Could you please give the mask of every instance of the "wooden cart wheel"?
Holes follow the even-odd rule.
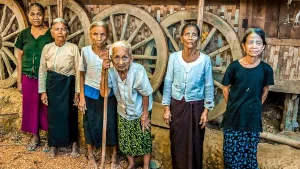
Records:
[[[112,33],[112,38],[111,42],[115,42],[119,40],[127,40],[132,46],[133,52],[133,56],[135,61],[141,64],[145,67],[153,89],[154,91],[157,90],[161,83],[165,74],[168,57],[167,58],[168,52],[167,45],[165,35],[159,24],[157,22],[151,15],[142,9],[132,5],[122,4],[118,4],[110,7],[102,11],[96,15],[93,19],[93,21],[100,20],[107,22]]]
[[[68,41],[78,45],[80,49],[85,46],[89,45],[89,34],[90,20],[87,14],[83,8],[76,2],[73,0],[63,0],[63,18],[67,20],[70,28],[70,30],[69,34],[67,38]],[[53,19],[57,18],[57,1],[55,0],[42,0],[38,2],[44,6],[46,10],[45,14],[45,23],[50,27],[53,20]]]
[[[222,92],[218,88],[221,88],[222,86],[220,82],[223,76],[228,65],[234,60],[236,60],[242,57],[242,51],[239,39],[237,35],[230,25],[224,20],[218,16],[214,14],[205,11],[203,17],[202,38],[202,42],[200,47],[199,45],[200,50],[210,56],[212,63],[213,67],[214,83],[217,86],[215,94],[215,101],[216,105],[213,112],[208,113],[210,114],[209,119],[213,119],[217,117],[221,112],[225,110],[226,105],[222,98]],[[196,23],[197,18],[197,14],[198,14],[196,10],[184,10],[173,14],[162,20],[160,24],[164,30],[168,39],[169,45],[169,51],[173,52],[181,50],[182,46],[180,43],[181,28],[187,23],[191,22]]]
[[[0,0],[0,88],[7,88],[12,86],[16,82],[16,78],[17,74],[16,69],[17,60],[14,54],[14,43],[16,39],[19,32],[27,27],[27,23],[26,16],[19,4],[14,0]]]

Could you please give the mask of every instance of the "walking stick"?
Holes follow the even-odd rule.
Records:
[[[104,69],[106,70],[101,70],[105,72],[102,73],[102,75],[104,79],[104,95],[101,97],[104,97],[104,101],[103,116],[103,126],[102,143],[102,153],[101,164],[100,169],[104,169],[105,160],[106,150],[106,139],[107,123],[107,108],[108,92],[108,69]],[[107,60],[109,57],[109,52],[107,52]]]

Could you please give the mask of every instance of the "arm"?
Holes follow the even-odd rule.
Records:
[[[143,112],[141,118],[142,131],[144,132],[146,128],[146,130],[149,130],[151,125],[150,124],[149,114],[148,110],[149,102],[149,96],[142,96]]]
[[[17,54],[16,52],[17,57],[16,55],[17,59],[17,86],[18,90],[22,93],[22,58],[24,54],[24,51],[17,48]]]
[[[87,110],[86,105],[84,93],[84,85],[85,77],[85,73],[84,71],[80,71],[80,92],[79,101],[78,108],[81,112],[85,113],[85,110]]]
[[[46,52],[47,49],[44,46],[41,56],[39,71],[39,75],[38,82],[39,83],[38,88],[39,93],[41,93],[41,100],[46,106],[48,105],[48,101],[46,91],[46,86],[47,70],[46,60],[45,56]]]
[[[269,86],[265,86],[263,89],[263,92],[261,100],[262,100],[262,105],[266,99],[268,95],[269,90]]]
[[[229,88],[230,90],[231,85],[227,85],[229,86],[223,86],[222,90],[223,92],[223,96],[226,103],[228,102],[229,92]]]

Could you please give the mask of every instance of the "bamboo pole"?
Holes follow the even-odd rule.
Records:
[[[287,138],[280,136],[267,132],[262,132],[264,133],[260,133],[260,137],[264,139],[276,142],[283,144],[285,144],[291,146],[295,148],[300,149],[300,142],[298,141]]]
[[[107,102],[109,93],[108,92],[108,69],[105,69],[102,75],[104,76],[104,87],[105,85],[104,91],[104,95],[101,97],[104,97],[104,101],[103,116],[103,126],[102,143],[102,153],[100,169],[104,169],[105,162],[106,150],[106,140],[107,124]],[[107,52],[107,58],[109,58],[109,52]]]
[[[57,15],[58,17],[63,18],[63,0],[57,0]]]
[[[204,6],[205,0],[198,0],[198,13],[197,24],[200,30],[200,34],[199,32],[200,38],[202,35],[202,30],[203,22]],[[200,47],[201,43],[201,37],[198,43],[198,47]]]

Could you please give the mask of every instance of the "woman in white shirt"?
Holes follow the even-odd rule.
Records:
[[[99,148],[102,146],[103,115],[104,98],[100,94],[100,89],[99,91],[100,84],[102,65],[103,59],[107,57],[108,51],[107,53],[106,43],[109,31],[108,26],[104,22],[100,21],[96,21],[91,24],[90,29],[90,37],[93,44],[89,46],[82,48],[81,58],[79,59],[80,81],[80,101],[78,106],[79,110],[84,113],[83,122],[85,139],[88,149],[88,164],[90,168],[98,168],[93,154],[94,150],[94,147]],[[114,95],[110,95],[108,98],[107,115],[108,115],[106,145],[113,146],[112,161],[111,168],[115,168],[116,163],[117,147],[118,140],[117,139],[117,122],[116,99]]]

